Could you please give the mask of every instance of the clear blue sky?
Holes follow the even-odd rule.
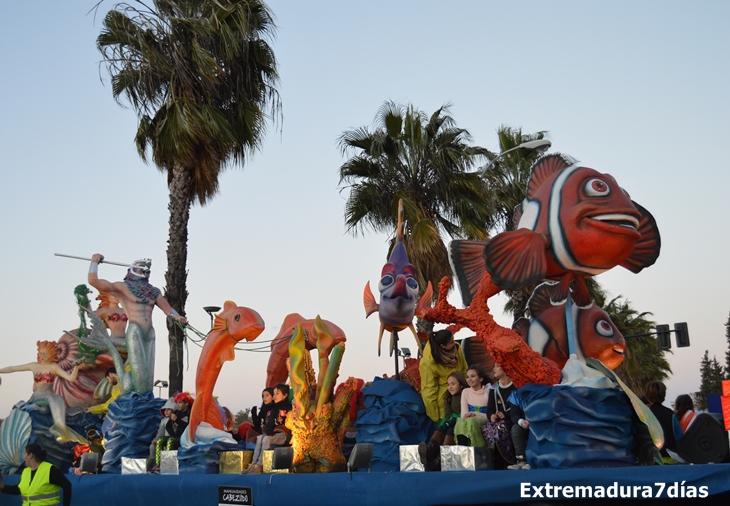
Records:
[[[221,179],[221,193],[207,207],[192,209],[189,231],[188,316],[195,327],[206,330],[210,320],[201,307],[231,300],[259,311],[268,325],[261,339],[272,339],[287,313],[298,312],[312,319],[317,313],[341,326],[349,336],[341,374],[370,378],[393,370],[392,358],[376,356],[378,316],[365,320],[361,294],[366,281],[377,282],[387,249],[387,236],[369,233],[356,238],[345,233],[343,214],[347,192],[338,190],[338,167],[344,162],[335,140],[344,130],[370,124],[384,100],[410,103],[430,113],[448,101],[459,125],[470,130],[476,144],[497,150],[496,130],[502,123],[531,132],[547,129],[554,148],[612,176],[658,219],[663,249],[657,264],[636,276],[620,268],[597,278],[614,295],[626,295],[638,310],[652,312],[657,323],[688,322],[693,346],[670,355],[674,375],[669,382],[669,398],[699,388],[699,359],[706,348],[724,363],[726,323],[730,309],[727,191],[730,186],[726,147],[730,134],[728,93],[730,38],[726,25],[730,4],[723,2],[632,1],[468,2],[439,3],[431,1],[303,2],[270,1],[279,29],[273,46],[280,63],[283,130],[270,129],[264,148],[244,168],[227,171]],[[99,251],[112,260],[128,262],[140,257],[153,258],[152,284],[163,287],[168,216],[166,178],[139,159],[133,143],[137,117],[113,101],[108,78],[95,45],[102,18],[87,14],[94,2],[4,2],[0,8],[0,130],[0,189],[0,262],[4,272],[0,305],[2,366],[34,361],[37,340],[54,340],[78,324],[72,289],[87,278],[88,263],[53,257],[55,251],[85,256]],[[225,364],[215,393],[234,411],[258,402],[269,355],[239,352],[235,361]],[[31,373],[4,375],[0,393],[0,418],[31,393]],[[167,346],[163,316],[158,312],[157,378],[167,378]],[[192,346],[185,386],[193,391],[198,351]],[[102,264],[100,276],[120,280],[125,269]],[[501,297],[494,298],[491,307],[504,323]]]

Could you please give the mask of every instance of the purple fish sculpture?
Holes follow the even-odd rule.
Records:
[[[417,297],[419,289],[415,268],[409,261],[404,242],[404,213],[402,199],[399,204],[396,241],[388,262],[383,267],[379,284],[380,304],[376,302],[368,281],[364,290],[364,305],[367,319],[374,312],[379,312],[381,324],[378,342],[378,356],[380,352],[383,333],[386,329],[391,332],[390,355],[392,355],[394,346],[394,333],[409,327],[421,351],[421,344],[413,324],[413,318],[422,315],[432,299],[432,287],[429,281],[425,292],[419,301]]]

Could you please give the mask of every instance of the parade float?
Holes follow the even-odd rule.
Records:
[[[306,319],[295,312],[287,316],[272,344],[265,385],[290,380],[293,409],[285,424],[291,435],[292,458],[285,474],[245,475],[242,457],[236,474],[221,474],[223,456],[251,451],[251,447],[230,437],[212,393],[224,362],[235,360],[235,344],[256,339],[264,330],[264,321],[256,311],[227,301],[206,337],[196,372],[196,390],[189,423],[168,473],[147,476],[138,463],[146,457],[165,401],[152,396],[150,345],[155,329],[140,326],[140,313],[150,314],[155,305],[183,326],[185,322],[148,282],[150,263],[146,260],[131,263],[125,282],[111,283],[96,276],[102,255],[94,255],[88,282],[100,291],[101,305],[92,312],[85,287],[78,287],[81,325],[55,342],[38,341],[38,362],[0,369],[0,373],[32,371],[35,391],[29,401],[18,403],[0,429],[0,466],[7,475],[20,468],[22,448],[31,440],[49,449],[49,460],[67,470],[76,446],[92,443],[83,435],[100,421],[83,408],[103,402],[112,393],[103,373],[114,364],[122,393],[110,403],[101,430],[106,448],[102,461],[104,473],[74,478],[74,504],[125,503],[133,496],[136,504],[205,504],[317,504],[478,504],[573,498],[698,498],[730,494],[730,465],[661,466],[656,454],[663,437],[655,417],[613,371],[623,360],[626,342],[605,311],[593,304],[585,280],[619,265],[636,273],[656,262],[660,251],[659,229],[650,213],[632,201],[614,179],[558,154],[542,157],[532,169],[525,201],[515,211],[515,230],[499,234],[488,241],[456,241],[450,246],[452,261],[466,307],[457,308],[448,301],[449,279],[442,279],[434,305],[430,283],[420,296],[414,268],[408,260],[403,210],[400,204],[394,245],[381,272],[378,302],[367,284],[363,299],[366,317],[378,311],[381,325],[377,351],[385,331],[390,332],[389,354],[398,349],[398,332],[409,329],[423,348],[413,323],[415,317],[446,326],[453,332],[466,328],[475,334],[461,344],[474,360],[499,364],[518,388],[513,397],[531,422],[527,456],[533,470],[527,473],[495,471],[500,477],[468,472],[434,473],[378,472],[399,470],[399,448],[426,440],[434,429],[419,393],[418,358],[410,359],[400,378],[376,378],[364,388],[355,377],[338,382],[339,367],[345,358],[345,331],[321,317]],[[489,299],[505,289],[517,290],[535,286],[528,304],[529,315],[510,328],[500,326],[490,314]],[[357,443],[373,444],[373,457],[356,473],[346,473],[348,458],[343,452],[346,430],[355,425]],[[11,503],[0,494],[0,504]]]

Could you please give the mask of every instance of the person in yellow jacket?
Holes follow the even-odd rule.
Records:
[[[435,422],[439,422],[444,416],[444,404],[443,399],[447,389],[448,376],[455,370],[466,373],[468,367],[461,348],[454,340],[453,333],[445,329],[430,333],[429,340],[424,349],[419,368],[421,380],[421,394],[426,410],[427,415]]]
[[[110,367],[105,373],[105,377],[109,383],[113,385],[110,398],[104,403],[85,408],[84,411],[95,415],[106,415],[109,406],[115,399],[121,395],[121,390],[118,376],[114,367]]]
[[[18,485],[5,485],[0,474],[0,492],[12,495],[22,495],[22,506],[55,506],[61,504],[61,490],[63,490],[63,506],[71,506],[72,485],[59,468],[45,461],[46,452],[38,443],[32,443],[26,446],[23,457],[26,467],[23,471]]]

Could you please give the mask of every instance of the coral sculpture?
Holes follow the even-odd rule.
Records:
[[[319,375],[316,381],[310,354],[305,345],[306,335],[301,325],[297,325],[289,345],[290,378],[293,391],[293,409],[286,422],[286,427],[292,431],[292,446],[294,451],[293,464],[297,471],[306,473],[343,471],[346,463],[341,448],[345,430],[349,421],[350,399],[359,386],[356,378],[349,378],[332,401],[332,394],[345,347],[343,342],[332,346],[334,339],[318,315],[313,329],[318,333],[317,346],[319,365]]]
[[[496,323],[488,308],[487,302],[489,297],[501,291],[492,281],[488,272],[482,279],[470,307],[458,310],[445,299],[451,284],[445,276],[439,284],[439,295],[436,305],[426,311],[424,319],[436,323],[447,323],[469,328],[476,333],[477,337],[485,343],[488,352],[507,374],[518,388],[529,383],[552,385],[559,383],[561,379],[561,372],[555,362],[542,356],[531,349],[515,330],[502,327]]]

